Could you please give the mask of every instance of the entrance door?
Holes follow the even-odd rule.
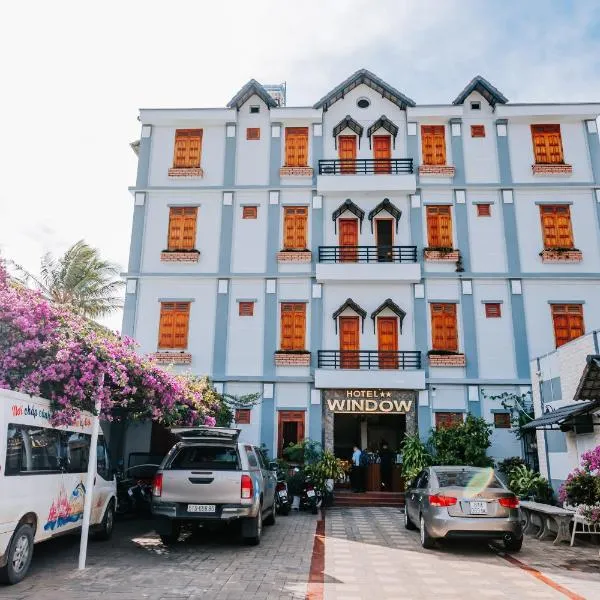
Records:
[[[379,369],[398,369],[398,355],[397,357],[398,346],[397,317],[378,317],[378,337]]]
[[[339,219],[338,225],[339,227],[340,255],[340,262],[357,262],[358,254],[357,250],[358,240],[358,219]]]
[[[373,152],[375,161],[374,168],[374,172],[377,174],[387,174],[391,173],[391,137],[388,135],[377,135],[373,137]]]
[[[354,174],[356,171],[356,165],[355,163],[357,151],[357,145],[356,136],[339,136],[338,140],[339,158],[345,161],[341,163],[341,173],[346,174]]]
[[[340,365],[342,369],[359,369],[359,317],[339,317],[340,358]]]
[[[393,219],[376,219],[376,238],[378,262],[393,262]]]
[[[283,449],[287,447],[291,444],[295,444],[304,440],[305,422],[304,424],[305,414],[303,411],[278,411],[278,457],[283,457]]]

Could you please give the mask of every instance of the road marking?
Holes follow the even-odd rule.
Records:
[[[325,511],[321,509],[320,514],[320,518],[317,522],[313,546],[306,597],[306,600],[323,600],[324,590],[325,551]]]

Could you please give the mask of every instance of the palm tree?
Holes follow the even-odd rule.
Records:
[[[79,240],[60,257],[56,258],[50,253],[45,254],[41,260],[39,277],[34,276],[23,268],[13,262],[14,267],[22,274],[25,284],[32,280],[35,285],[48,299],[56,304],[66,306],[88,318],[95,319],[106,315],[122,307],[123,302],[120,290],[124,284],[119,278],[119,269],[117,265],[101,258],[98,250]]]

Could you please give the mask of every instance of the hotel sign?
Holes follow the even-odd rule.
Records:
[[[402,399],[398,399],[394,392],[376,389],[363,389],[359,390],[345,390],[335,398],[327,397],[327,406],[330,411],[334,413],[352,413],[383,414],[405,414],[411,411],[413,406],[413,400]]]

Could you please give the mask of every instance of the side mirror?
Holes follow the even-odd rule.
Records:
[[[279,468],[277,461],[271,461],[268,466],[270,471],[277,471]]]

